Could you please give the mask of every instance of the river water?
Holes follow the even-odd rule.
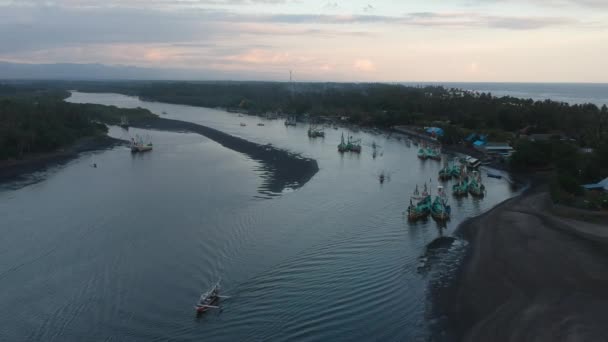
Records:
[[[29,177],[27,181],[4,184],[0,190],[0,306],[0,341],[350,341],[354,340],[423,341],[440,328],[431,312],[429,284],[454,269],[463,244],[457,243],[438,263],[419,269],[427,245],[440,236],[449,236],[463,219],[477,215],[514,194],[506,180],[483,178],[489,193],[484,199],[452,200],[453,218],[444,229],[433,221],[409,224],[402,216],[415,185],[433,180],[434,187],[440,163],[416,159],[417,148],[399,136],[328,129],[326,139],[310,140],[303,125],[286,128],[281,121],[263,121],[266,126],[256,126],[260,119],[204,108],[149,102],[117,94],[87,94],[75,92],[68,101],[146,108],[162,116],[206,125],[259,143],[268,143],[318,160],[320,171],[300,189],[270,196],[263,190],[264,171],[252,160],[197,134],[111,128],[110,135],[125,139],[135,134],[150,135],[156,147],[152,153],[132,156],[126,146],[82,155],[77,159]],[[193,306],[201,292],[220,277],[227,298],[220,309],[195,318]],[[339,156],[336,149],[342,132],[363,139],[363,154]],[[378,158],[372,158],[371,143],[380,145]],[[391,177],[381,186],[378,175],[384,171]]]

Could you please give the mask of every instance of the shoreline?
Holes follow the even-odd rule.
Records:
[[[608,295],[604,290],[608,284],[608,217],[601,223],[591,223],[553,214],[554,208],[545,185],[535,184],[518,196],[508,199],[482,215],[464,221],[457,229],[457,233],[470,243],[465,257],[448,286],[434,290],[432,303],[434,314],[445,317],[449,334],[459,341],[497,341],[532,340],[537,341],[602,340],[608,319],[603,313],[608,302]]]
[[[82,153],[86,152],[104,150],[112,148],[116,146],[127,144],[129,142],[104,135],[81,138],[71,145],[53,152],[30,155],[21,160],[5,161],[0,161],[0,183],[10,182],[35,172],[44,170],[49,167],[64,163],[76,158]]]
[[[142,120],[132,127],[138,128],[177,132],[190,132],[199,134],[208,138],[231,150],[244,154],[261,164],[261,168],[267,175],[262,175],[263,181],[263,189],[272,194],[278,194],[289,188],[295,190],[305,185],[319,170],[317,160],[306,158],[294,153],[269,145],[258,144],[203,125],[178,120],[162,118]]]

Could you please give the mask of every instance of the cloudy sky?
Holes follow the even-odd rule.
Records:
[[[288,78],[288,70],[292,69],[297,80],[371,81],[465,81],[608,82],[608,0],[294,0],[0,0],[0,61],[27,63],[94,63],[131,65],[144,67],[192,69],[215,78],[283,80]]]

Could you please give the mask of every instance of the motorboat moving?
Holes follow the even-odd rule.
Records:
[[[200,314],[210,309],[218,309],[221,307],[217,305],[220,299],[225,299],[230,297],[226,296],[220,296],[220,281],[218,281],[210,290],[206,292],[201,295],[198,302],[195,307],[196,314]]]

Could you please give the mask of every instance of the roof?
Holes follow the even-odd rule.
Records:
[[[444,130],[442,128],[436,127],[428,127],[427,129],[426,127],[426,132],[431,134],[435,133],[434,134],[442,136],[444,134]]]
[[[481,140],[478,140],[474,142],[473,145],[478,147],[481,146],[485,145],[486,144],[485,142]]]

